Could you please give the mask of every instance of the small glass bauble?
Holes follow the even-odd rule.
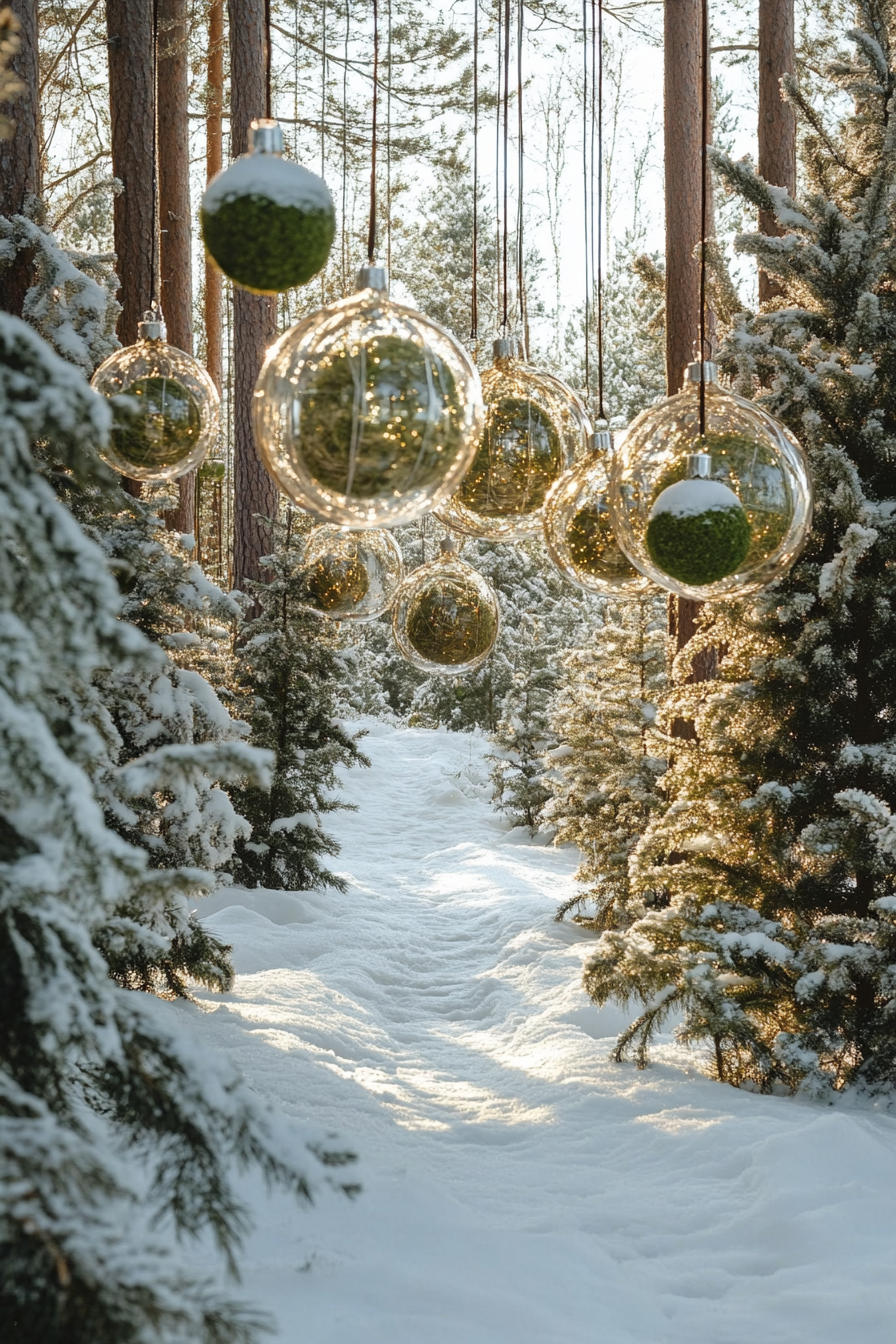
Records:
[[[283,134],[278,122],[265,119],[252,122],[249,134],[249,152],[212,178],[204,194],[200,209],[201,232],[207,253],[218,268],[239,287],[260,294],[275,294],[306,283],[326,265],[335,232],[335,209],[328,189],[322,178],[302,166],[283,158]]]
[[[424,316],[388,298],[385,270],[366,266],[359,275],[360,291],[311,315],[286,332],[269,350],[255,388],[254,421],[256,441],[268,471],[288,498],[323,521],[355,530],[410,522],[429,512],[456,489],[473,459],[482,422],[481,386],[474,364],[452,335]]]
[[[112,403],[113,424],[108,445],[100,454],[116,471],[134,480],[162,482],[174,479],[198,467],[217,436],[221,404],[216,386],[203,366],[192,356],[166,343],[166,329],[159,313],[149,311],[139,325],[137,344],[116,351],[95,371],[90,385]]]
[[[549,489],[585,450],[591,427],[584,407],[573,391],[552,375],[542,373],[522,361],[520,343],[514,338],[501,338],[494,343],[494,364],[481,375],[486,421],[473,464],[453,497],[437,512],[440,519],[461,533],[495,541],[520,540],[537,534],[542,528],[543,507]]]
[[[500,625],[500,610],[496,594],[486,579],[454,553],[453,542],[445,540],[439,557],[415,570],[405,581],[399,591],[393,611],[393,631],[399,650],[408,661],[421,670],[435,675],[454,675],[473,671],[485,662],[495,645]]]
[[[307,610],[328,619],[366,621],[383,614],[392,604],[404,576],[401,548],[391,534],[382,530],[346,531],[332,525],[322,525],[309,534],[302,559],[302,572],[304,592],[303,604]]]
[[[564,575],[587,592],[624,598],[636,596],[650,587],[649,580],[634,568],[620,549],[613,532],[607,499],[612,441],[609,431],[599,431],[592,436],[591,454],[561,476],[548,493],[544,508],[544,534],[549,556]]]
[[[685,390],[642,412],[630,426],[620,450],[614,455],[610,479],[610,509],[617,542],[634,565],[658,585],[688,599],[707,600],[747,596],[786,574],[799,554],[811,524],[813,497],[809,466],[803,450],[786,429],[758,406],[718,386],[716,365],[708,362],[689,365]],[[701,367],[705,393],[705,430],[700,429]]]

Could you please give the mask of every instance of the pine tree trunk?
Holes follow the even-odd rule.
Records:
[[[188,109],[189,77],[187,43],[187,0],[158,0],[158,131],[161,307],[167,324],[167,338],[170,344],[189,353],[193,353],[192,308],[192,249],[189,161],[190,155]],[[179,506],[163,514],[166,525],[172,531],[192,533],[194,526],[196,475],[195,470],[178,479]]]
[[[276,334],[276,298],[253,295],[234,287],[233,314],[234,550],[233,576],[236,587],[262,576],[259,558],[271,551],[273,542],[271,520],[276,518],[279,492],[258,457],[252,429],[252,407],[254,386],[267,346]],[[265,60],[266,37],[264,0],[228,0],[231,60],[231,153],[235,157],[246,151],[250,122],[266,114]]]
[[[124,346],[136,342],[138,323],[154,297],[153,286],[156,240],[153,216],[153,167],[155,104],[153,81],[153,0],[106,0],[112,163],[114,175],[121,180],[124,190],[114,198],[113,218],[117,273],[121,282],[118,298],[123,306],[116,333]],[[139,496],[141,483],[124,479],[123,484],[132,494]]]
[[[666,0],[664,11],[664,120],[666,255],[665,315],[667,395],[673,395],[682,388],[686,365],[693,360],[700,327],[700,270],[697,251],[702,236],[701,187],[703,154],[702,137],[702,97],[709,72],[702,69],[702,0]],[[670,595],[669,604],[669,630],[679,651],[692,638],[703,603]],[[697,655],[690,680],[701,681],[715,676],[717,658]],[[673,736],[685,739],[697,738],[692,721],[676,720],[672,727]],[[713,235],[711,194],[708,199],[707,237]],[[708,313],[707,330],[711,332],[713,323]]]
[[[15,102],[2,105],[0,110],[15,122],[14,134],[10,140],[0,140],[0,215],[21,214],[29,195],[39,196],[41,187],[41,145],[38,67],[38,0],[12,0],[11,9],[21,26],[19,32],[20,48],[10,64],[23,87]],[[21,316],[27,291],[33,282],[33,260],[30,250],[21,250],[9,267],[0,270],[0,309]]]
[[[769,183],[785,188],[792,194],[796,187],[796,122],[792,108],[781,97],[780,81],[783,74],[795,72],[795,35],[794,0],[759,0],[759,86],[758,171]],[[783,292],[779,283],[759,269],[759,300],[762,305]],[[780,236],[783,232],[771,212],[759,212],[759,230],[767,235]]]
[[[208,95],[206,126],[206,164],[207,180],[211,180],[223,167],[222,123],[224,78],[224,0],[212,0],[209,8],[207,73]],[[205,269],[204,310],[206,345],[206,368],[220,392],[223,387],[223,286],[221,272],[207,259]]]

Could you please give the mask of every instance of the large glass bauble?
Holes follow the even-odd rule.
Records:
[[[266,467],[284,494],[323,521],[357,529],[411,522],[430,511],[456,488],[473,459],[482,422],[481,386],[474,365],[454,337],[418,312],[389,301],[384,270],[371,266],[361,270],[359,292],[330,305],[289,329],[269,350],[255,387],[254,435]]]
[[[192,356],[166,343],[164,324],[158,315],[148,311],[139,326],[138,343],[115,352],[95,371],[90,385],[112,403],[113,424],[108,445],[100,454],[116,471],[135,480],[160,482],[175,479],[199,466],[215,439],[219,428],[220,401],[217,389],[204,367]]]
[[[504,337],[496,342],[493,366],[482,374],[485,424],[473,463],[453,497],[438,512],[439,518],[461,533],[496,541],[518,540],[535,535],[541,530],[544,502],[551,487],[584,451],[591,426],[584,408],[575,394],[553,375],[544,374],[522,361],[519,341]]]
[[[200,226],[207,253],[216,266],[237,285],[254,293],[275,294],[306,283],[326,265],[335,232],[335,209],[324,179],[300,165],[283,158],[283,135],[277,121],[259,120],[252,123],[249,135],[249,151],[209,181],[200,206]]]
[[[603,431],[592,435],[592,452],[559,478],[549,492],[545,502],[543,525],[548,552],[553,562],[567,578],[588,592],[624,598],[636,596],[650,586],[649,580],[635,569],[620,549],[613,532],[607,499],[612,445],[609,432]]]
[[[415,570],[402,584],[393,609],[393,631],[398,648],[406,659],[419,669],[436,675],[454,675],[473,671],[486,661],[495,644],[500,626],[500,610],[496,594],[484,577],[455,554],[451,541],[446,541],[439,557]]]
[[[808,461],[801,447],[785,428],[755,404],[717,386],[716,366],[708,361],[702,365],[705,397],[705,432],[700,429],[700,363],[689,365],[684,390],[639,414],[613,458],[610,480],[610,506],[614,531],[621,548],[638,569],[661,587],[687,598],[706,600],[747,596],[784,575],[797,559],[811,524],[813,497]]]
[[[392,535],[384,530],[346,531],[332,525],[321,525],[308,535],[302,558],[303,606],[318,615],[335,620],[367,621],[383,614],[392,604],[404,575],[401,549]]]

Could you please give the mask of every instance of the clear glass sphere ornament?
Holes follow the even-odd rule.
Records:
[[[575,393],[554,376],[540,372],[522,360],[520,343],[515,337],[495,340],[493,365],[481,375],[486,418],[474,461],[455,494],[438,512],[438,517],[457,531],[492,541],[520,540],[540,533],[546,495],[557,480],[585,450],[591,427],[585,409]]]
[[[500,610],[497,595],[484,577],[456,555],[453,542],[447,539],[441,543],[441,554],[409,575],[399,591],[393,611],[393,633],[400,652],[414,666],[431,674],[450,675],[471,672],[483,664],[494,647],[500,627]]]
[[[315,528],[307,538],[302,559],[303,607],[322,617],[335,620],[367,621],[383,614],[392,605],[404,575],[401,549],[392,535],[384,530],[347,531],[327,524]]]
[[[209,182],[200,206],[201,233],[207,254],[218,268],[239,287],[261,295],[279,293],[306,283],[325,266],[335,234],[335,208],[324,179],[298,164],[283,158],[283,131],[276,121],[264,119],[251,122],[248,151]]]
[[[811,478],[804,451],[786,429],[758,406],[718,386],[716,365],[703,363],[706,432],[700,430],[701,363],[689,364],[684,390],[645,410],[633,421],[613,462],[610,477],[610,509],[617,542],[634,565],[658,585],[688,599],[707,600],[748,596],[785,574],[797,559],[811,524],[813,501]]]
[[[91,387],[112,402],[113,424],[108,445],[100,455],[117,471],[135,480],[160,482],[172,480],[198,467],[218,434],[221,401],[214,383],[199,360],[166,343],[166,328],[159,312],[147,311],[138,327],[138,342],[115,352],[98,367],[91,380]]]
[[[384,269],[366,266],[359,274],[360,291],[317,312],[287,331],[268,351],[255,388],[254,423],[257,446],[270,474],[287,497],[323,521],[359,529],[408,523],[429,512],[456,488],[473,459],[483,419],[479,375],[467,354],[453,336],[420,313],[389,300]]]
[[[608,492],[612,445],[612,437],[609,431],[599,431],[592,435],[590,454],[559,478],[546,496],[543,522],[546,545],[551,560],[566,577],[586,591],[614,597],[634,597],[650,588],[650,581],[635,569],[619,547],[614,534],[609,511]]]

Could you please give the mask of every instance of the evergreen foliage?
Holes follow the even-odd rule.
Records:
[[[115,732],[95,682],[101,677],[158,678],[166,655],[118,615],[119,596],[101,551],[82,532],[36,464],[29,445],[41,440],[85,482],[98,470],[85,442],[102,442],[110,427],[109,409],[72,365],[60,360],[26,323],[2,314],[0,325],[0,613],[0,971],[5,995],[0,1030],[0,1329],[4,1338],[41,1339],[54,1344],[127,1344],[152,1338],[163,1344],[251,1340],[259,1321],[185,1269],[182,1252],[151,1227],[161,1217],[187,1238],[208,1231],[231,1264],[246,1220],[229,1175],[232,1163],[254,1165],[303,1197],[310,1191],[304,1165],[230,1067],[200,1052],[176,1024],[171,1006],[116,986],[94,942],[146,939],[145,927],[131,927],[120,911],[164,909],[205,878],[190,867],[153,868],[150,855],[105,824],[104,810],[124,811],[123,799],[180,790],[197,752],[164,745],[118,767]],[[262,784],[265,758],[238,743],[239,769]]]
[[[722,354],[723,367],[796,433],[810,453],[817,493],[815,523],[807,548],[790,575],[751,604],[714,608],[698,638],[676,659],[674,692],[661,709],[665,724],[677,717],[695,720],[699,741],[678,744],[665,783],[670,808],[652,822],[631,860],[632,886],[639,893],[663,885],[671,903],[635,919],[630,928],[604,933],[586,971],[586,985],[598,1003],[612,997],[640,1001],[644,1012],[618,1042],[620,1055],[633,1045],[642,1062],[652,1033],[670,1012],[684,1013],[684,1039],[708,1042],[718,1077],[762,1087],[800,1088],[817,1094],[850,1086],[889,1087],[896,1081],[896,896],[894,688],[896,684],[896,508],[893,497],[893,461],[896,454],[896,153],[894,12],[886,0],[859,0],[854,59],[831,66],[831,81],[851,100],[853,112],[833,130],[789,79],[786,88],[801,123],[806,190],[798,202],[760,180],[749,164],[716,155],[716,168],[755,207],[774,211],[785,237],[742,236],[737,244],[780,281],[785,292],[769,311],[741,317]],[[717,682],[687,684],[694,652],[712,646],[723,650]]]
[[[274,760],[270,790],[251,777],[229,789],[233,803],[252,825],[252,835],[237,839],[233,868],[235,879],[248,886],[301,890],[332,886],[343,892],[345,882],[322,865],[322,856],[338,854],[338,844],[321,829],[321,817],[343,806],[333,795],[338,765],[368,764],[356,741],[335,719],[338,685],[345,675],[337,653],[336,637],[321,619],[302,608],[305,581],[301,541],[301,515],[290,509],[285,523],[277,526],[279,546],[265,561],[269,580],[252,586],[260,611],[242,627],[235,657],[235,686],[238,704],[250,728],[252,742],[269,750]]]

